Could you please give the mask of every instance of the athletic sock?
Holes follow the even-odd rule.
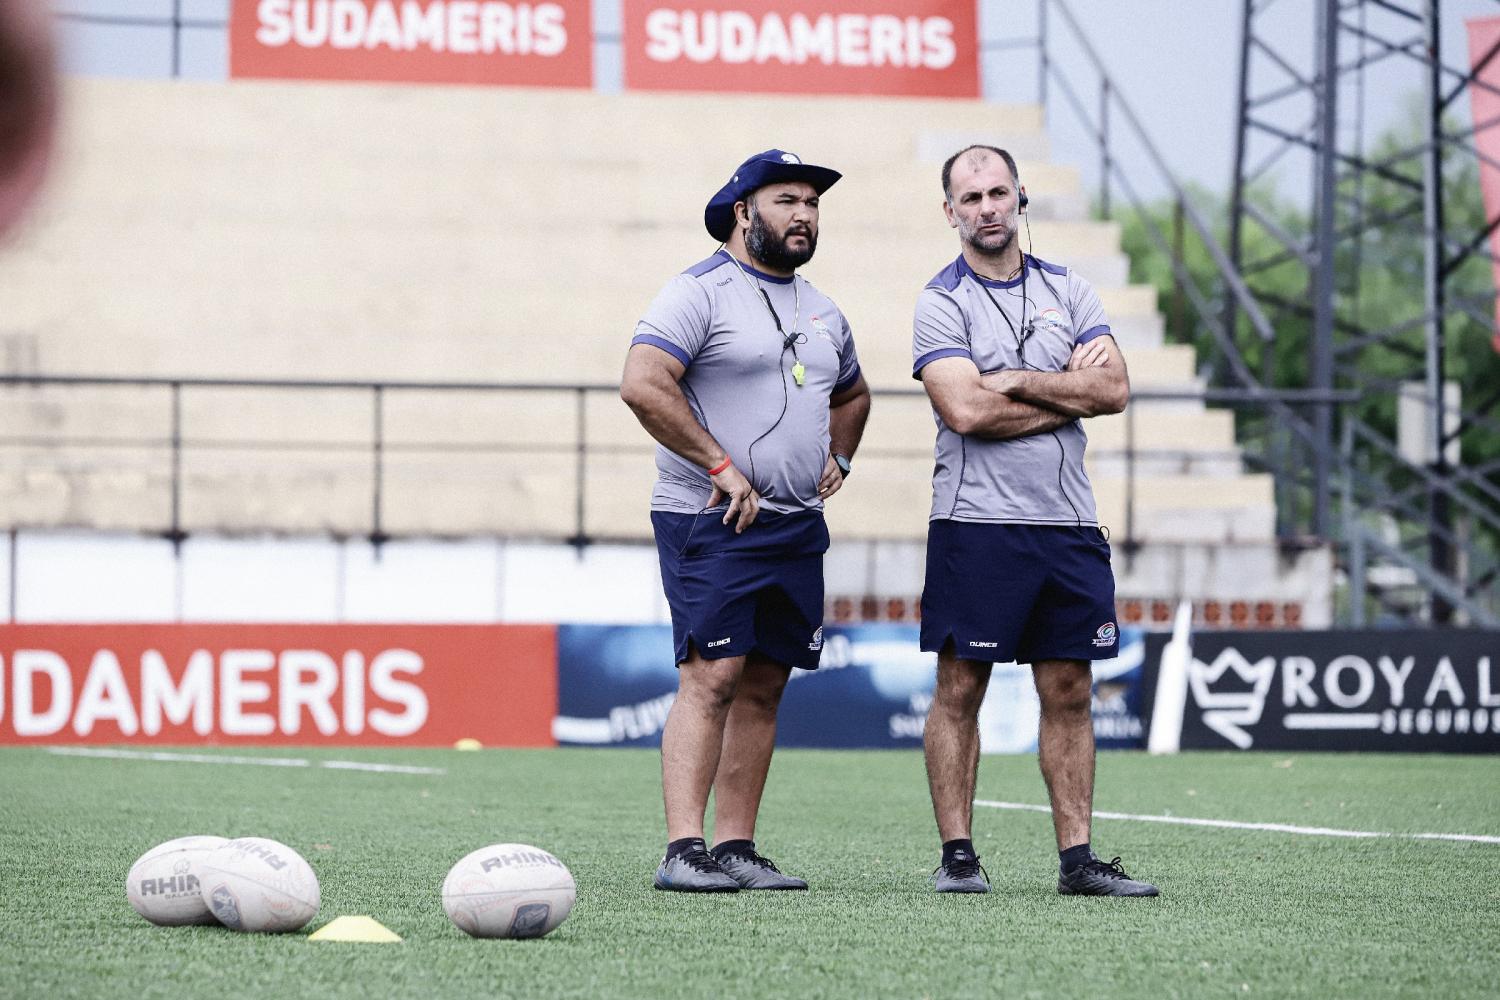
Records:
[[[975,857],[975,853],[971,839],[955,839],[943,843],[942,863],[945,867],[956,860],[972,861]]]
[[[698,837],[684,838],[670,842],[667,846],[665,860],[669,861],[674,858],[694,850],[706,850],[704,838]]]
[[[1062,874],[1068,874],[1092,860],[1094,856],[1089,843],[1087,842],[1059,852],[1060,867]]]
[[[745,856],[754,851],[754,841],[745,839],[724,841],[713,848],[712,853],[717,860],[731,854]]]

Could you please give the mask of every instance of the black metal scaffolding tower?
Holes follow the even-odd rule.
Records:
[[[1339,408],[1329,402],[1267,424],[1267,462],[1278,474],[1278,510],[1283,534],[1335,540],[1349,585],[1348,620],[1359,626],[1371,617],[1496,624],[1500,563],[1500,457],[1489,452],[1488,441],[1500,439],[1500,385],[1483,386],[1456,406],[1445,394],[1458,365],[1495,364],[1489,344],[1494,328],[1491,234],[1500,222],[1479,210],[1478,170],[1486,161],[1475,140],[1500,121],[1477,123],[1455,111],[1472,86],[1495,90],[1480,79],[1500,56],[1500,42],[1470,65],[1469,51],[1444,51],[1440,0],[1243,0],[1238,119],[1227,248],[1232,266],[1271,325],[1250,321],[1244,299],[1225,295],[1224,326],[1231,340],[1219,361],[1225,375],[1254,370],[1265,387],[1299,382],[1311,391],[1355,390],[1359,399]],[[1282,211],[1288,177],[1311,179],[1302,213]],[[1390,93],[1420,94],[1403,119],[1391,114]],[[1455,358],[1455,349],[1488,354]]]

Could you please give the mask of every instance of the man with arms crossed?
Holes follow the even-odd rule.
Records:
[[[1084,464],[1085,435],[1079,419],[1123,410],[1130,395],[1125,367],[1093,288],[1071,270],[1022,254],[1016,232],[1028,201],[1009,152],[975,145],[957,153],[943,166],[944,214],[960,236],[962,254],[930,282],[919,297],[914,322],[914,371],[931,399],[938,428],[920,648],[939,653],[937,684],[925,731],[926,768],[944,855],[934,881],[938,892],[987,892],[990,887],[970,838],[979,753],[977,716],[994,662],[1030,662],[1041,705],[1039,758],[1051,802],[1060,863],[1058,890],[1061,894],[1156,896],[1155,886],[1128,878],[1118,860],[1105,864],[1089,846],[1094,768],[1090,660],[1115,657],[1118,647],[1109,546],[1100,529]]]
[[[755,822],[774,746],[777,708],[791,668],[816,669],[822,648],[823,556],[829,541],[821,507],[847,477],[870,407],[848,324],[835,304],[794,272],[814,255],[818,236],[819,198],[841,175],[774,148],[748,159],[706,206],[705,227],[724,247],[668,282],[639,324],[627,358],[620,394],[659,445],[651,515],[673,627],[680,686],[662,736],[663,787],[669,843],[653,884],[664,890],[806,889],[807,882],[786,875],[755,850]],[[710,788],[715,794],[715,847],[706,850],[704,820]]]

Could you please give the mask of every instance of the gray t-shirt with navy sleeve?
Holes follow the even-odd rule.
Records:
[[[1111,332],[1097,295],[1088,282],[1069,269],[1026,255],[1021,277],[1005,282],[980,278],[961,255],[925,286],[916,305],[913,342],[914,376],[919,379],[925,365],[945,357],[969,357],[982,374],[1007,369],[1063,371],[1075,346]],[[947,426],[934,409],[937,432],[931,517],[968,522],[1097,526],[1094,495],[1083,464],[1087,437],[1078,419],[1052,432],[1005,440],[962,435]]]
[[[649,344],[669,353],[686,367],[680,386],[696,418],[711,433],[761,496],[763,508],[781,513],[823,508],[817,487],[829,455],[829,400],[855,384],[861,373],[849,324],[834,303],[801,277],[783,278],[762,273],[720,251],[668,281],[637,326],[632,344]],[[658,473],[651,510],[697,514],[706,504],[713,488],[704,468],[658,445],[656,459]],[[803,384],[798,385],[792,369],[798,361],[804,367]],[[788,336],[795,336],[794,346],[782,347]]]

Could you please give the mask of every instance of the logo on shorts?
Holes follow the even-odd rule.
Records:
[[[1096,636],[1093,641],[1093,645],[1100,648],[1112,646],[1116,641],[1117,637],[1117,629],[1114,622],[1107,622],[1096,631]]]
[[[823,629],[820,625],[813,634],[808,646],[809,651],[821,651],[823,644]]]
[[[975,648],[998,648],[998,642],[972,641],[968,644]]]
[[[722,639],[706,643],[704,648],[713,648],[725,646],[732,641],[732,637],[727,637]]]

